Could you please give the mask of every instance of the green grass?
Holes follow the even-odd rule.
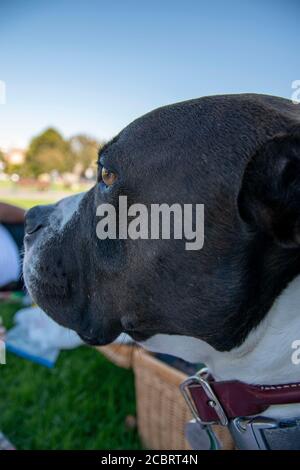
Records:
[[[56,184],[52,184],[49,190],[39,194],[36,189],[32,187],[22,187],[15,183],[14,184],[9,181],[0,181],[0,201],[16,205],[27,209],[39,204],[50,204],[56,202],[64,197],[66,197],[90,189],[91,184],[87,184],[79,183],[76,190],[66,189],[62,185]]]
[[[23,208],[28,209],[36,205],[43,204],[43,205],[47,204],[51,204],[56,201],[52,199],[41,200],[35,199],[18,198],[16,197],[12,198],[2,197],[1,200],[3,202],[9,203]]]
[[[125,425],[125,417],[129,414],[135,414],[134,380],[132,372],[114,366],[95,350],[86,346],[61,353],[54,369],[49,369],[7,353],[7,365],[0,365],[0,428],[18,449],[136,449],[141,448],[136,430],[128,430]],[[0,314],[6,327],[11,327],[13,314],[20,307],[0,302]]]

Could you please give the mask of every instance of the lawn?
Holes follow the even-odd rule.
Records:
[[[139,449],[140,443],[136,430],[127,429],[125,422],[126,415],[135,414],[134,380],[132,372],[118,368],[112,364],[93,348],[83,346],[74,350],[62,352],[54,369],[49,369],[7,353],[7,365],[1,365],[0,394],[0,428],[18,449]],[[6,327],[11,327],[14,312],[20,307],[15,305],[0,303],[0,314]]]
[[[51,204],[56,201],[52,199],[38,200],[40,199],[29,199],[22,197],[23,198],[15,197],[0,197],[1,201],[4,202],[18,206],[25,208],[23,209],[28,209],[36,205],[42,204],[43,205],[47,204]]]
[[[25,187],[13,185],[11,182],[1,181],[0,184],[0,201],[20,206],[26,209],[39,204],[50,204],[56,202],[64,197],[70,196],[83,191],[87,191],[91,185],[83,184],[78,185],[78,187],[76,191],[66,189],[61,186],[52,184],[50,190],[41,192],[32,187]]]

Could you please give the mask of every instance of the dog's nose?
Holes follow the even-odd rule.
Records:
[[[29,235],[34,233],[46,225],[50,215],[53,211],[54,205],[39,205],[41,206],[36,206],[28,210],[25,216],[25,233]]]

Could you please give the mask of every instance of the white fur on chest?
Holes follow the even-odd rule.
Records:
[[[239,347],[227,352],[219,352],[204,342],[195,338],[176,335],[156,335],[143,343],[146,348],[153,351],[170,354],[180,357],[190,362],[204,362],[217,380],[239,380],[251,384],[275,384],[295,382],[300,381],[300,365],[293,364],[292,357],[294,350],[292,345],[295,340],[300,340],[300,275],[293,280],[276,300],[263,321],[248,336],[244,343]],[[265,414],[272,417],[282,416],[286,417],[300,415],[300,404],[295,405],[270,407]]]

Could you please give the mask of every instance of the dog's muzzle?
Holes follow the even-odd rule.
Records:
[[[46,206],[36,206],[30,209],[26,212],[25,219],[25,232],[27,235],[31,235],[47,225],[48,220],[50,216],[54,209],[54,205],[48,205]]]

